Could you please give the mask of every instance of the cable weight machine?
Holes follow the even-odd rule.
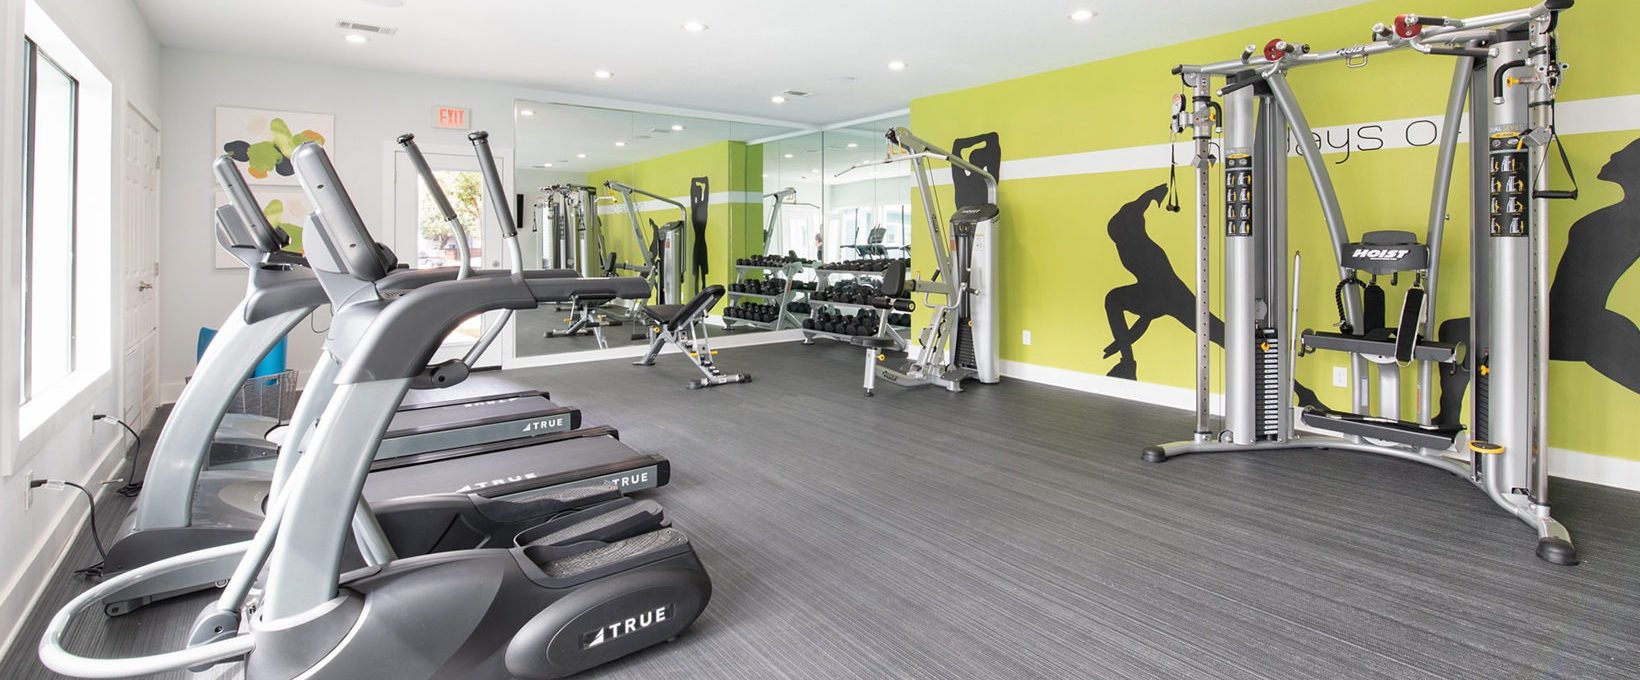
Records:
[[[1558,62],[1557,17],[1573,0],[1546,0],[1528,8],[1464,19],[1405,14],[1372,29],[1373,42],[1319,53],[1302,44],[1277,39],[1226,62],[1175,67],[1191,95],[1177,104],[1174,131],[1192,130],[1197,177],[1196,426],[1192,440],[1147,447],[1142,458],[1153,463],[1189,453],[1315,448],[1373,453],[1421,462],[1464,477],[1538,533],[1537,556],[1564,566],[1579,561],[1568,533],[1551,515],[1547,492],[1548,257],[1549,201],[1576,197],[1576,192],[1549,189],[1548,148],[1554,140],[1554,104],[1564,65]],[[1370,56],[1404,49],[1456,60],[1442,129],[1425,242],[1407,231],[1376,231],[1352,241],[1321,150],[1285,74],[1293,68],[1342,61],[1351,68],[1365,66]],[[1297,331],[1287,268],[1287,140],[1295,140],[1322,208],[1341,282],[1335,292],[1342,322],[1338,332]],[[1449,184],[1457,161],[1459,128],[1476,132],[1470,146],[1470,317],[1468,346],[1431,341]],[[1211,429],[1209,402],[1210,185],[1214,164],[1222,164],[1225,326],[1223,431]],[[1293,359],[1312,351],[1342,351],[1351,357],[1351,409],[1343,412],[1306,406],[1299,415],[1304,425],[1327,435],[1295,434]],[[1438,365],[1467,367],[1474,387],[1468,425],[1432,422],[1432,374]],[[1394,327],[1387,325],[1382,290],[1357,278],[1362,275],[1414,278]],[[1400,413],[1400,372],[1412,366],[1418,369],[1417,413],[1407,420]],[[1221,128],[1222,163],[1214,156],[1212,134]],[[1377,409],[1369,364],[1377,367]],[[1225,82],[1214,103],[1213,78]]]

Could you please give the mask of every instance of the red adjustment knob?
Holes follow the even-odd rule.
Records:
[[[1273,39],[1266,44],[1263,53],[1264,58],[1268,61],[1277,61],[1290,51],[1291,47],[1286,41],[1279,39]]]
[[[1411,39],[1421,34],[1423,26],[1416,21],[1416,17],[1412,15],[1397,15],[1394,20],[1394,30],[1396,35],[1404,39]]]

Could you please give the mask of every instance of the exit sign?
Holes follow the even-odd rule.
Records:
[[[470,126],[470,109],[440,106],[435,108],[434,127],[443,129],[467,130]]]

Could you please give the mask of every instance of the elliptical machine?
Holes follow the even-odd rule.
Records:
[[[400,559],[387,544],[360,541],[367,567],[343,574],[339,566],[350,526],[373,524],[362,492],[374,450],[398,402],[415,381],[431,379],[438,368],[427,364],[443,338],[466,317],[496,309],[527,309],[562,298],[564,289],[586,287],[588,279],[528,279],[515,263],[511,277],[487,276],[442,282],[407,292],[391,305],[353,305],[338,313],[332,332],[359,336],[336,377],[336,390],[309,447],[253,540],[180,555],[121,574],[90,589],[57,612],[41,641],[40,657],[48,668],[73,677],[113,678],[244,661],[246,678],[555,678],[570,675],[674,638],[696,619],[710,599],[711,583],[685,535],[648,513],[613,514],[632,504],[595,490],[560,491],[554,498],[571,511],[516,535],[513,547],[469,549]],[[242,559],[221,600],[200,614],[189,649],[127,659],[91,659],[70,653],[60,644],[70,621],[109,593],[195,564],[237,555]],[[310,261],[320,272],[369,267],[381,257],[321,147],[306,143],[291,158],[312,203]],[[473,135],[487,181],[499,188],[499,176],[483,136]],[[243,607],[264,564],[267,568],[266,592],[254,608]],[[492,191],[505,232],[514,231],[502,191]],[[621,539],[599,539],[610,525],[628,523]]]

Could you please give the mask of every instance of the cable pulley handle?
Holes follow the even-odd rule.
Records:
[[[488,142],[488,133],[484,131],[477,131],[468,135],[479,161],[480,168],[486,187],[486,192],[490,197],[496,212],[501,232],[505,238],[514,238],[517,233],[517,226],[506,195],[494,156]]]

